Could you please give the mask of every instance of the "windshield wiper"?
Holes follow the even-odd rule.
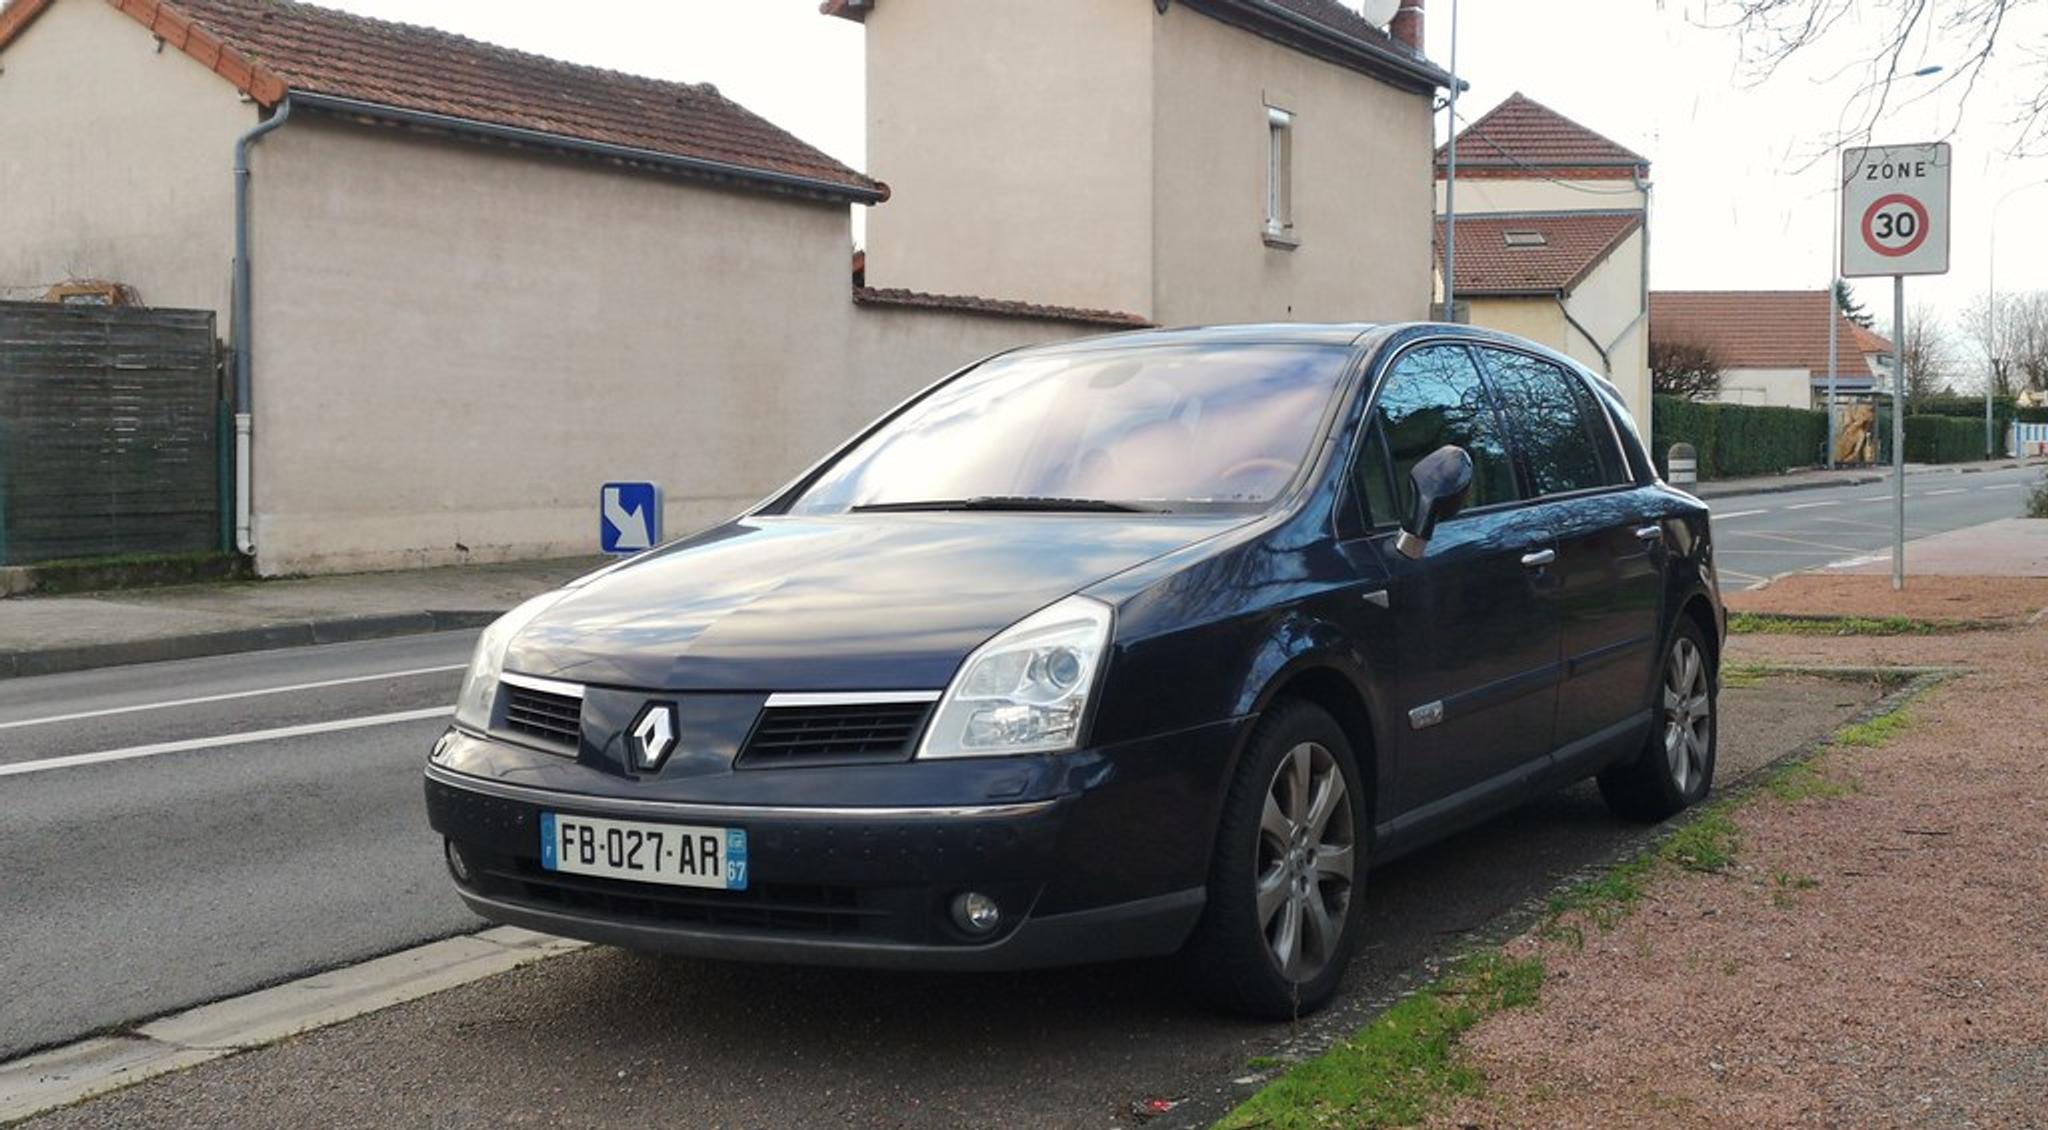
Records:
[[[965,511],[1070,512],[1159,512],[1160,508],[1132,503],[1097,499],[1026,496],[978,496],[964,499],[940,499],[864,504],[850,507],[855,512]]]

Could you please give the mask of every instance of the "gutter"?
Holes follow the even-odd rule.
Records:
[[[292,98],[288,95],[278,103],[272,116],[238,138],[234,150],[234,258],[231,289],[232,333],[236,399],[234,407],[235,456],[234,517],[236,550],[247,557],[255,553],[252,525],[252,442],[253,438],[251,356],[253,337],[251,330],[251,275],[248,242],[250,153],[256,141],[287,123],[292,109]]]
[[[1568,323],[1587,341],[1600,357],[1604,375],[1612,379],[1611,362],[1607,348],[1603,347],[1587,328],[1577,320],[1569,309],[1564,292],[1560,292],[1555,295],[1556,303]]]
[[[879,204],[889,199],[889,188],[881,183],[871,189],[789,173],[564,136],[557,134],[331,95],[293,91],[286,100],[310,109],[374,118],[404,124],[635,163],[698,176],[776,188],[844,203]]]
[[[1366,40],[1355,38],[1269,0],[1181,0],[1186,6],[1243,27],[1246,17],[1253,17],[1281,26],[1302,40],[1315,43],[1328,50],[1421,84],[1431,91],[1450,85],[1455,80],[1446,72],[1426,62]],[[1239,19],[1229,19],[1226,13],[1239,13]]]
[[[1640,270],[1641,300],[1638,314],[1608,343],[1608,350],[1614,349],[1649,316],[1650,281],[1648,276],[1650,255],[1650,239],[1649,218],[1651,185],[1641,179],[1641,166],[1637,166],[1631,175],[1632,184],[1643,194],[1644,204],[1642,209]]]

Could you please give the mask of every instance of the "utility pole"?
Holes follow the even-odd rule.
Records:
[[[1442,322],[1455,322],[1455,288],[1454,277],[1456,220],[1455,205],[1455,190],[1457,167],[1457,104],[1460,84],[1457,75],[1458,1],[1452,0],[1450,62],[1450,80],[1447,107],[1447,160],[1445,206]]]

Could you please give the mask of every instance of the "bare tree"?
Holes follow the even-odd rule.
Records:
[[[1931,396],[1945,395],[1952,391],[1956,351],[1947,329],[1928,306],[1916,305],[1908,312],[1900,351],[1906,365],[1906,384],[1909,406]]]
[[[1892,104],[1897,80],[1916,71],[1930,43],[1938,41],[1945,67],[1937,83],[1915,90],[1915,97],[1932,97],[1953,86],[1959,117],[1980,82],[2003,72],[2016,75],[2013,86],[2022,92],[2009,108],[2013,152],[2022,154],[2048,147],[2048,38],[2028,18],[2040,11],[2041,0],[1703,0],[1707,22],[1736,32],[1745,64],[1761,79],[1769,77],[1790,59],[1825,41],[1846,42],[1867,62],[1858,93],[1859,136],[1866,136]]]
[[[1719,391],[1723,367],[1715,351],[1705,344],[1681,340],[1660,339],[1653,336],[1649,346],[1649,358],[1653,393],[1693,400],[1709,399]]]
[[[2016,391],[2022,389],[2048,392],[2048,291],[2037,291],[2025,294],[2009,296],[2010,306],[1999,340],[2000,358],[2005,364]]]

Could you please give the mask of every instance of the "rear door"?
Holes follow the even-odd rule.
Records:
[[[1552,536],[1522,503],[1523,491],[1500,413],[1467,346],[1439,342],[1411,348],[1397,358],[1383,380],[1353,468],[1353,492],[1361,499],[1372,542],[1389,576],[1383,625],[1392,625],[1399,705],[1393,728],[1400,734],[1392,835],[1418,834],[1519,799],[1551,747],[1559,639],[1555,601],[1548,599],[1542,555],[1555,551]],[[1393,535],[1412,498],[1409,472],[1417,461],[1447,443],[1469,451],[1476,471],[1467,511],[1438,527],[1424,557],[1416,562],[1393,550]]]
[[[1547,359],[1507,348],[1484,346],[1477,349],[1506,412],[1533,500],[1533,511],[1558,540],[1553,592],[1561,619],[1563,678],[1559,687],[1555,737],[1563,769],[1589,764],[1595,769],[1606,752],[1639,739],[1663,609],[1662,532],[1623,457],[1611,423],[1582,377]]]

